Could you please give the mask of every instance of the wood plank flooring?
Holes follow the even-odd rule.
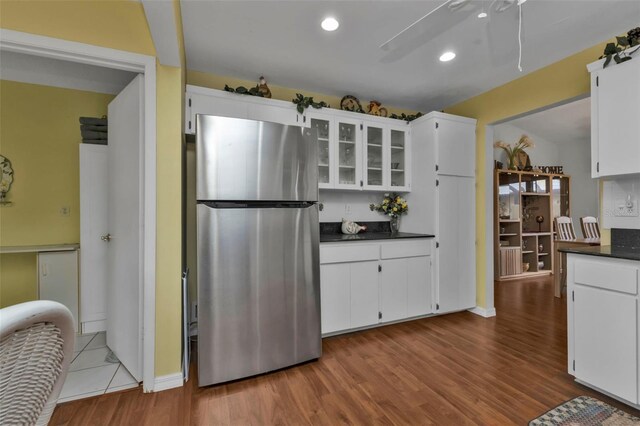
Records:
[[[580,395],[591,395],[636,415],[640,413],[576,383],[566,372],[566,301],[554,298],[551,276],[535,280],[496,283],[496,318],[487,319],[465,312],[414,321],[326,339],[323,343],[323,356],[320,360],[274,373],[215,387],[198,388],[194,364],[190,380],[183,388],[145,395],[138,389],[58,405],[50,425],[318,425],[354,424],[479,425],[526,425],[528,421],[567,400]]]

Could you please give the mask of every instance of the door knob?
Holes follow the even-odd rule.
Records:
[[[112,238],[111,234],[107,233],[109,234],[103,235],[101,236],[101,240],[107,242],[109,242]]]

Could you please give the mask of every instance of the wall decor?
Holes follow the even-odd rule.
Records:
[[[350,95],[345,95],[341,100],[340,105],[340,109],[348,111],[355,112],[365,113],[360,103],[359,99],[354,96]]]
[[[311,106],[316,109],[319,109],[325,107],[331,107],[323,101],[319,102],[314,101],[313,97],[306,97],[300,93],[296,93],[296,98],[292,99],[292,101],[296,106],[297,111],[301,114],[303,114],[305,109]]]
[[[399,114],[401,115],[393,114],[393,113],[389,116],[390,118],[402,120],[407,122],[408,123],[424,115],[420,112],[415,113],[417,114],[408,115],[404,113]]]
[[[249,89],[243,86],[239,86],[235,88],[233,88],[225,84],[224,91],[245,95],[255,96],[260,97],[264,97],[262,92],[260,90],[259,85],[256,85],[256,86]]]
[[[373,100],[369,102],[368,110],[368,114],[377,116],[386,117],[387,117],[388,113],[387,109],[381,106],[381,102]]]
[[[608,43],[605,47],[603,54],[598,58],[601,59],[606,58],[602,68],[605,68],[608,66],[612,59],[617,63],[621,63],[632,59],[631,55],[638,51],[640,48],[635,46],[640,46],[640,27],[636,27],[628,31],[626,35],[622,36],[616,36],[616,43]],[[637,47],[633,50],[629,51],[629,48]]]
[[[258,90],[262,95],[263,97],[267,98],[271,98],[272,94],[267,84],[266,80],[264,76],[260,76],[258,86]]]
[[[543,173],[554,174],[564,174],[563,170],[563,166],[536,166],[536,169],[533,171],[538,171]]]
[[[6,200],[6,196],[10,189],[13,182],[14,173],[12,167],[10,160],[4,156],[0,155],[0,169],[1,174],[0,179],[0,205],[9,205],[12,203],[10,201]]]

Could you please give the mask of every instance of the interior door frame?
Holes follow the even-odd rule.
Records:
[[[144,225],[142,246],[143,252],[143,262],[140,268],[142,279],[143,300],[142,305],[143,347],[143,392],[153,392],[155,385],[155,296],[156,274],[156,57],[81,43],[4,29],[0,29],[0,50],[50,58],[144,74],[144,137],[142,149],[144,158],[141,176],[143,183],[143,215]]]

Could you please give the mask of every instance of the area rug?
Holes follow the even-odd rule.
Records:
[[[594,398],[586,396],[581,396],[573,399],[562,404],[530,422],[528,426],[597,426],[601,425],[606,426],[617,426],[640,425],[640,418],[633,416]]]

